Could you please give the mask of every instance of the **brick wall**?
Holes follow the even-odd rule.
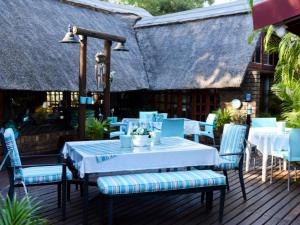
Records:
[[[251,93],[252,97],[251,106],[252,104],[252,116],[256,116],[259,112],[260,99],[261,93],[261,85],[260,72],[258,71],[248,71],[246,75],[242,84],[240,88],[232,89],[234,88],[228,89],[224,89],[219,91],[220,95],[220,99],[221,107],[224,107],[231,106],[231,101],[236,98],[241,100],[243,104],[242,108],[242,112],[246,113],[246,111],[247,103],[244,101],[246,92],[247,93]]]

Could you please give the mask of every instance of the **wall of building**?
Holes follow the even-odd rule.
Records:
[[[246,114],[247,102],[245,102],[245,94],[247,93],[251,93],[252,99],[251,103],[252,109],[252,116],[256,116],[259,112],[260,99],[261,93],[261,83],[260,72],[258,71],[248,71],[242,84],[241,88],[233,89],[221,89],[218,91],[220,96],[220,106],[223,107],[227,107],[225,108],[231,107],[231,102],[233,99],[237,99],[241,100],[243,104],[241,110],[241,112]]]

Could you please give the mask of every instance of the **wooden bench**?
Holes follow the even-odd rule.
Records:
[[[141,195],[162,194],[162,195],[171,194],[205,192],[206,196],[206,209],[208,210],[212,209],[213,191],[218,190],[220,191],[219,221],[222,221],[225,197],[226,183],[226,179],[224,175],[215,172],[211,170],[193,170],[189,171],[181,171],[157,173],[146,173],[125,175],[121,175],[100,177],[97,179],[97,183],[100,193],[101,201],[100,199],[101,211],[101,222],[103,222],[103,206],[106,202],[108,209],[108,224],[113,225],[113,200],[116,198]]]

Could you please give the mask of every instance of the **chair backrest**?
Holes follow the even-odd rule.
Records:
[[[220,148],[220,155],[225,154],[236,153],[240,154],[239,153],[243,154],[243,152],[245,148],[245,143],[247,131],[247,126],[241,125],[229,124],[225,124],[223,131],[221,143]],[[235,163],[236,163],[237,166],[242,155],[230,155],[228,156],[223,156],[224,158],[229,160]]]
[[[158,113],[157,111],[140,111],[139,114],[139,118],[140,122],[152,122],[156,120],[156,117]]]
[[[112,117],[107,117],[107,118],[110,124],[111,123],[116,123],[118,121],[118,117],[114,116]]]
[[[161,136],[162,137],[174,137],[172,136],[180,137],[184,138],[184,119],[164,119],[162,123]]]
[[[206,122],[208,124],[214,125],[216,120],[216,114],[214,114],[210,113],[207,117]],[[214,126],[205,126],[205,131],[208,133],[214,134],[213,133]]]
[[[276,118],[252,118],[251,126],[254,128],[265,127],[275,127],[277,126],[276,122]]]
[[[5,160],[5,162],[2,161],[1,163],[4,167],[8,165],[10,163],[7,161],[11,160],[9,158],[9,155],[6,159],[7,150],[4,139],[4,134],[5,130],[4,128],[0,128],[0,144],[1,142],[3,156],[3,160]],[[1,172],[2,168],[2,166],[0,169]]]
[[[300,143],[300,128],[294,128],[296,129],[291,129],[289,136],[289,160],[292,161],[299,161],[300,155],[299,147]]]
[[[10,165],[13,167],[16,166],[22,166],[21,161],[15,138],[15,136],[12,128],[7,128],[4,133],[4,139],[5,151],[9,152]]]
[[[158,113],[156,117],[156,122],[163,122],[164,119],[167,119],[168,115],[168,113]]]

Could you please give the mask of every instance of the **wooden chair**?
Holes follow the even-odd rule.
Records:
[[[23,187],[26,194],[28,193],[27,188],[31,186],[50,185],[57,185],[58,203],[58,207],[62,209],[62,215],[65,219],[66,209],[66,190],[67,180],[72,180],[72,174],[66,167],[65,163],[45,164],[22,165],[13,130],[11,128],[5,129],[1,128],[0,133],[1,144],[2,146],[4,158],[6,160],[5,164],[8,172],[10,185],[9,190],[9,197],[12,199],[14,195],[14,187]],[[60,155],[29,155],[21,157],[29,159],[51,157],[55,156],[59,158]]]

